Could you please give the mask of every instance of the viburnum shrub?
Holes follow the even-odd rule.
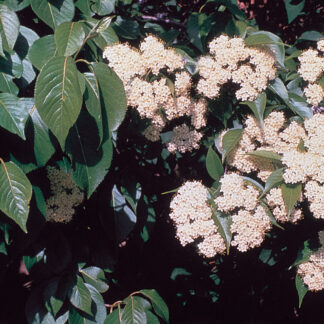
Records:
[[[245,320],[263,319],[260,314],[275,307],[271,295],[276,294],[288,299],[291,305],[284,310],[291,320],[303,314],[302,301],[307,291],[316,292],[308,297],[320,301],[324,283],[324,77],[324,33],[306,30],[291,44],[284,43],[280,36],[268,31],[259,30],[255,20],[248,20],[235,1],[195,1],[189,6],[183,1],[156,2],[148,0],[88,1],[0,0],[0,298],[4,312],[0,319],[10,323],[135,323],[186,323],[197,318],[198,322],[236,322],[243,309],[251,309]],[[297,4],[284,1],[289,25],[303,14],[304,2]],[[281,322],[282,318],[272,315],[273,322]]]

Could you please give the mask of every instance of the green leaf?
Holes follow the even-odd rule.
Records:
[[[114,310],[109,314],[104,322],[104,324],[125,324],[122,321],[121,317],[121,313],[122,311],[120,307],[120,304],[118,304],[117,309]]]
[[[56,46],[54,38],[54,35],[47,35],[36,40],[30,48],[28,54],[28,56],[32,64],[39,70],[41,70],[42,66],[51,58],[56,55]]]
[[[66,311],[63,315],[59,316],[56,320],[56,324],[66,324],[68,320],[69,316],[69,311]]]
[[[63,305],[66,293],[66,292],[60,296],[59,285],[59,278],[56,279],[52,280],[51,280],[44,290],[43,295],[47,309],[55,316],[56,316],[58,312],[61,308]]]
[[[97,126],[95,121],[86,111],[82,111],[76,124],[72,128],[66,142],[66,151],[69,155],[72,161],[73,167],[73,178],[79,187],[87,191],[87,197],[89,198],[103,180],[109,169],[112,159],[113,151],[112,142],[108,137],[98,150],[100,138],[99,140]]]
[[[36,161],[38,166],[44,166],[55,152],[55,148],[51,140],[48,127],[45,124],[41,118],[36,108],[34,107],[30,114],[33,123],[34,137],[34,153]]]
[[[15,44],[18,37],[20,25],[19,20],[15,12],[7,7],[6,5],[0,4],[0,35],[2,39],[2,43],[3,49],[8,51],[13,50]]]
[[[96,78],[93,73],[85,73],[84,72],[86,89],[84,94],[84,98],[87,109],[91,116],[95,119],[97,124],[100,141],[100,143],[102,142],[103,138],[103,120],[101,103],[100,98],[100,92],[99,85]]]
[[[302,189],[302,184],[300,183],[292,184],[288,184],[282,183],[281,188],[283,198],[287,212],[288,217],[289,217],[295,205],[300,197],[300,196]]]
[[[301,278],[297,273],[296,276],[295,282],[296,288],[298,295],[299,302],[298,303],[298,307],[300,308],[302,304],[303,300],[305,296],[308,291],[308,287],[306,286]]]
[[[285,51],[284,44],[281,39],[281,38],[271,32],[263,31],[252,32],[244,41],[247,46],[252,46],[265,45],[273,52],[277,61],[281,67],[284,67]]]
[[[116,20],[113,26],[114,29],[118,35],[126,39],[136,39],[140,34],[139,25],[137,21],[135,20],[131,20],[125,19],[120,16],[117,16]]]
[[[204,52],[204,50],[201,38],[200,29],[200,25],[199,16],[202,15],[194,11],[189,17],[187,21],[186,27],[187,33],[188,33],[190,42],[202,52]]]
[[[107,315],[107,312],[105,304],[103,299],[101,295],[95,287],[87,283],[85,283],[86,288],[87,287],[90,292],[92,300],[91,310],[94,315],[94,318],[89,319],[84,323],[87,324],[103,324]]]
[[[285,230],[284,229],[281,225],[279,225],[275,218],[273,214],[267,205],[263,200],[260,200],[260,204],[264,209],[272,224],[277,227],[281,229],[281,230]]]
[[[0,72],[0,91],[2,92],[9,93],[14,95],[18,95],[19,89],[13,81],[13,77],[7,74],[3,73]]]
[[[223,148],[222,155],[222,162],[223,164],[227,156],[236,146],[239,142],[241,138],[242,134],[242,129],[232,129],[228,131],[227,131],[223,137],[222,140],[222,150]]]
[[[263,92],[252,102],[243,102],[243,104],[248,105],[251,110],[252,110],[262,129],[263,129],[264,125],[263,121],[264,117],[264,113],[266,106],[266,101],[267,99],[266,94],[267,93]]]
[[[0,72],[2,72],[6,74],[8,74],[16,78],[20,78],[22,76],[23,72],[23,65],[21,60],[16,52],[12,52],[14,53],[10,55],[6,53],[5,57],[0,57]]]
[[[151,302],[155,313],[168,323],[169,323],[169,311],[167,306],[163,299],[160,296],[156,290],[152,289],[143,289],[138,292],[148,298]]]
[[[122,81],[119,78],[115,72],[106,65],[108,64],[100,63],[94,63],[92,64],[95,76],[99,85],[100,93],[102,100],[102,104],[105,110],[106,120],[108,121],[109,133],[116,131],[124,119],[127,107],[126,100],[126,96]]]
[[[103,293],[107,291],[109,287],[106,283],[106,279],[103,270],[97,267],[93,266],[92,267],[88,267],[81,270],[80,271],[86,283],[90,284],[94,287],[101,293]]]
[[[29,203],[32,196],[32,187],[28,179],[21,169],[16,165],[12,162],[5,163],[1,158],[0,160],[1,164],[0,169],[0,210],[5,214],[16,222],[25,233],[27,233],[26,223],[28,218],[29,210]]]
[[[66,56],[70,56],[74,54],[78,50],[79,50],[82,44],[85,37],[85,33],[82,26],[82,22],[66,22],[61,24],[55,29],[54,36],[57,49],[59,55]]]
[[[324,34],[323,34],[318,31],[312,30],[313,31],[308,31],[303,33],[300,37],[299,39],[301,40],[316,41],[316,42],[323,38],[324,36]]]
[[[258,151],[254,151],[246,153],[247,155],[254,156],[260,158],[262,158],[270,160],[276,163],[281,163],[281,155],[280,155],[276,153],[271,151],[261,150],[256,150]]]
[[[146,315],[147,319],[147,323],[152,324],[160,324],[160,322],[159,318],[150,311],[149,310],[145,310]]]
[[[108,15],[112,13],[115,7],[115,4],[116,0],[97,0],[93,6],[92,5],[92,10],[99,15],[102,16]]]
[[[30,0],[5,0],[3,3],[11,9],[16,12],[22,10],[28,6],[30,5]]]
[[[63,22],[67,22],[72,20],[74,16],[75,7],[74,6],[73,0],[63,0],[58,3],[56,2],[51,2],[47,0],[31,0],[31,5],[32,9],[38,17],[54,30],[58,26]]]
[[[278,186],[283,183],[283,174],[284,170],[283,167],[272,172],[268,178],[267,178],[264,190],[261,195],[260,198],[264,197],[271,189]]]
[[[217,207],[215,203],[213,198],[213,194],[211,190],[208,190],[212,198],[209,201],[212,211],[212,218],[215,224],[218,228],[218,231],[224,240],[227,250],[227,254],[229,254],[230,245],[232,237],[232,234],[230,229],[232,221],[232,220],[231,216],[217,210]]]
[[[140,297],[134,296],[130,296],[123,301],[127,304],[126,305],[121,313],[122,323],[123,324],[143,324],[147,323],[147,320],[145,311],[140,301],[139,302]]]
[[[12,133],[19,135],[23,139],[25,139],[25,134],[24,130],[25,126],[28,116],[28,110],[27,105],[22,104],[22,100],[11,94],[5,93],[0,93],[0,126],[1,126]]]
[[[64,148],[64,144],[70,128],[73,126],[80,112],[82,103],[82,97],[78,77],[78,71],[72,58],[68,57],[54,57],[47,62],[43,67],[37,79],[35,89],[35,103],[39,114],[44,122],[57,138],[63,150]]]
[[[295,113],[302,117],[303,119],[307,118],[308,119],[312,117],[313,115],[312,109],[309,106],[309,105],[304,98],[292,92],[289,92],[289,101],[288,105],[291,110]]]
[[[304,9],[305,4],[305,0],[303,0],[299,3],[298,4],[294,4],[290,3],[295,1],[291,0],[285,0],[284,2],[288,19],[288,24],[290,24],[295,18],[301,14],[303,9]]]
[[[311,240],[307,240],[303,242],[303,246],[299,248],[296,259],[293,264],[289,267],[289,270],[293,267],[297,266],[302,263],[307,262],[314,251],[315,250],[314,247],[312,249],[312,244]]]
[[[280,78],[276,78],[268,85],[269,89],[280,97],[284,102],[288,102],[289,101],[289,97],[288,92],[284,84]]]
[[[80,310],[84,311],[86,314],[93,315],[91,311],[91,295],[89,290],[85,284],[84,285],[83,281],[80,276],[77,276],[77,281],[75,285],[72,289],[71,295],[70,296],[70,300],[71,304]]]
[[[220,159],[219,157],[212,148],[212,146],[210,146],[206,157],[206,166],[208,173],[215,181],[219,181],[219,180],[224,173],[224,169]]]

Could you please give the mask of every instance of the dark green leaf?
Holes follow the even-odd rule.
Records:
[[[30,5],[30,0],[5,0],[3,3],[11,9],[16,12],[22,10],[28,6]]]
[[[12,162],[4,163],[1,159],[0,174],[0,210],[5,214],[16,222],[25,233],[27,233],[26,225],[29,212],[29,203],[32,196],[32,187],[28,179],[21,169]]]
[[[289,101],[289,97],[288,92],[284,84],[281,79],[277,78],[276,78],[268,85],[269,89],[279,96],[284,102],[288,102]]]
[[[267,93],[263,92],[252,102],[244,102],[242,103],[248,105],[251,110],[252,110],[262,129],[263,129],[264,124],[263,121],[264,117],[264,113],[266,106],[266,101],[267,99],[266,94]]]
[[[21,60],[16,52],[12,52],[14,53],[10,56],[7,52],[5,58],[1,57],[0,58],[0,72],[2,72],[6,74],[8,74],[16,78],[20,78],[22,76],[23,72],[23,65]]]
[[[263,191],[261,196],[259,197],[261,198],[265,196],[271,189],[278,186],[283,183],[283,174],[284,170],[283,167],[272,172],[268,178],[267,178],[264,191]]]
[[[210,146],[206,157],[206,166],[208,173],[215,181],[219,181],[219,180],[224,173],[224,169],[220,159],[219,157],[212,148],[212,146]]]
[[[121,317],[121,313],[122,311],[120,307],[120,305],[119,303],[116,309],[115,309],[109,314],[104,322],[104,324],[125,324],[122,321]]]
[[[47,309],[55,316],[56,316],[58,312],[61,308],[63,305],[65,297],[65,295],[59,296],[59,278],[53,280],[51,280],[44,290],[43,295]]]
[[[73,178],[79,187],[87,191],[87,197],[89,198],[103,180],[109,169],[112,160],[113,150],[112,142],[108,137],[98,150],[98,148],[100,141],[98,134],[98,129],[95,121],[86,111],[82,111],[76,124],[72,128],[66,142],[66,150],[72,160],[73,168]]]
[[[304,119],[307,118],[307,119],[312,117],[313,115],[312,109],[309,106],[309,105],[304,98],[294,93],[290,92],[289,93],[289,103],[288,105],[294,113],[296,113]]]
[[[111,14],[113,12],[115,5],[116,0],[97,0],[93,6],[92,5],[92,10],[99,15],[103,16]]]
[[[160,324],[160,322],[159,318],[150,311],[149,310],[145,310],[146,315],[147,319],[147,323],[150,324]]]
[[[28,55],[29,58],[32,64],[39,70],[41,70],[42,66],[51,58],[56,55],[56,46],[54,38],[54,35],[49,35],[42,37],[34,42],[34,43],[29,50]]]
[[[135,20],[129,20],[125,19],[120,16],[118,16],[113,26],[114,29],[118,35],[126,39],[136,39],[139,35],[140,34],[139,25],[137,21]]]
[[[155,313],[168,323],[169,323],[169,311],[167,306],[163,299],[160,296],[156,290],[152,289],[143,289],[138,292],[142,294],[148,298],[151,302]]]
[[[2,92],[9,93],[14,95],[18,95],[19,89],[13,81],[13,77],[7,74],[3,73],[0,72],[0,91]]]
[[[43,67],[37,79],[35,89],[35,103],[40,116],[45,123],[57,138],[63,150],[64,148],[65,140],[70,129],[76,121],[81,109],[82,101],[82,97],[78,77],[78,72],[74,62],[70,57],[54,57],[47,62]]]
[[[0,93],[0,126],[15,134],[19,135],[23,139],[25,139],[25,134],[24,130],[25,126],[28,116],[28,106],[24,104],[22,100],[11,94],[5,93]]]
[[[124,118],[126,111],[127,107],[126,100],[126,96],[122,81],[119,78],[116,73],[105,64],[103,63],[93,63],[94,74],[96,78],[99,85],[100,95],[102,99],[102,103],[105,110],[106,118],[108,122],[109,134],[114,131],[118,129]]]
[[[79,50],[82,44],[85,37],[85,33],[82,26],[82,22],[66,22],[59,25],[55,30],[54,36],[57,50],[59,55],[66,56],[70,56],[74,54],[78,50]]]
[[[222,140],[222,162],[223,164],[225,160],[227,155],[234,149],[239,142],[241,138],[242,134],[242,129],[230,129],[232,130],[227,131],[223,137]]]
[[[6,5],[2,4],[0,4],[0,35],[2,39],[2,43],[3,49],[9,51],[13,49],[15,44],[18,37],[20,25],[19,20],[15,12],[7,7]]]
[[[302,302],[305,296],[308,291],[308,287],[306,286],[301,278],[297,273],[296,276],[295,283],[298,295],[299,302],[298,303],[298,307],[300,308],[302,304]]]
[[[88,267],[81,270],[80,271],[86,283],[90,284],[94,287],[101,293],[105,292],[107,291],[109,287],[106,283],[106,279],[103,270],[97,267],[93,266],[92,267]]]
[[[34,107],[30,114],[32,119],[34,132],[34,153],[36,161],[38,166],[44,166],[55,152],[55,148],[50,138],[49,130],[41,118],[36,108]]]
[[[70,301],[72,305],[88,314],[92,316],[93,315],[91,309],[91,295],[89,290],[81,278],[81,277],[77,276],[77,281],[75,285],[72,289],[72,291],[70,297]]]
[[[32,9],[38,17],[54,30],[58,26],[62,23],[70,21],[73,19],[75,10],[73,0],[63,0],[58,3],[47,1],[49,0],[31,0],[31,5]]]
[[[264,209],[272,224],[277,227],[281,229],[281,230],[285,230],[284,229],[281,225],[280,226],[277,222],[273,214],[267,205],[263,200],[260,200],[260,204]]]
[[[287,0],[283,3],[285,3],[286,12],[288,17],[288,24],[290,24],[295,18],[301,14],[303,9],[304,9],[305,4],[305,0],[303,0],[300,2],[296,4],[292,4],[291,2],[296,2],[292,0]]]
[[[315,250],[314,246],[312,249],[312,242],[309,240],[307,240],[303,242],[303,246],[300,248],[299,248],[296,259],[293,264],[289,267],[289,270],[293,267],[305,262],[307,262],[314,251]]]
[[[292,184],[288,184],[282,183],[281,188],[283,198],[287,212],[288,217],[289,217],[295,205],[300,197],[300,196],[302,189],[302,184],[300,183]]]
[[[199,16],[202,15],[194,11],[189,17],[186,26],[187,34],[188,32],[190,42],[202,52],[204,51],[203,45],[201,40],[200,27]]]
[[[94,318],[89,319],[84,323],[87,324],[103,324],[107,315],[107,312],[105,304],[103,299],[101,295],[95,287],[87,283],[85,283],[85,285],[88,289],[90,292],[92,300],[91,310],[94,315]]]
[[[302,34],[299,39],[303,40],[314,41],[318,41],[324,37],[324,34],[323,34],[318,31],[314,31],[315,30],[311,31],[307,31]]]
[[[68,320],[69,316],[69,311],[66,311],[65,313],[56,319],[56,324],[66,324]]]
[[[130,296],[123,301],[127,304],[126,305],[121,313],[122,323],[123,324],[146,324],[147,322],[146,314],[144,309],[142,305],[139,300],[140,297],[132,296]]]

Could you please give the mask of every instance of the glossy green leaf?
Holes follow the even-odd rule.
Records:
[[[115,7],[115,4],[116,0],[97,0],[92,7],[92,10],[99,15],[102,16],[108,15],[112,13]]]
[[[15,44],[18,37],[20,25],[19,20],[15,12],[7,7],[6,5],[2,4],[0,4],[0,35],[2,39],[2,43],[3,49],[9,51],[13,49]]]
[[[97,124],[100,141],[100,143],[102,142],[103,138],[103,120],[101,103],[100,98],[100,91],[98,82],[96,78],[93,73],[85,73],[84,72],[86,89],[84,94],[84,98],[87,109],[91,116],[95,119]]]
[[[158,317],[150,311],[149,310],[145,310],[146,315],[147,319],[147,323],[152,324],[160,324],[160,321]]]
[[[4,0],[3,3],[8,7],[14,11],[16,12],[22,10],[28,6],[30,5],[30,0]]]
[[[122,309],[121,311],[120,304],[118,304],[116,308],[109,314],[104,322],[104,324],[123,324],[121,317]]]
[[[73,168],[73,177],[78,186],[87,191],[87,197],[89,198],[107,174],[112,160],[113,151],[112,142],[108,137],[98,150],[99,143],[98,130],[95,120],[85,111],[82,111],[76,124],[72,128],[66,142],[66,150],[72,160]]]
[[[281,155],[280,155],[277,153],[271,151],[261,150],[256,150],[258,151],[254,151],[246,153],[247,155],[254,156],[259,158],[263,158],[274,162],[277,163],[281,163]]]
[[[0,72],[0,91],[2,92],[9,93],[15,95],[17,95],[19,91],[19,89],[13,81],[13,77],[7,74],[3,73]]]
[[[39,70],[41,70],[42,66],[51,58],[57,53],[56,46],[54,38],[54,35],[48,35],[43,37],[42,37],[35,41],[29,50],[28,55],[29,58],[32,64]]]
[[[109,287],[106,283],[106,279],[103,270],[97,267],[93,266],[92,267],[88,267],[81,270],[80,271],[86,283],[90,284],[94,287],[101,293],[103,293],[107,291]]]
[[[201,38],[200,29],[200,23],[199,18],[200,14],[196,12],[193,12],[189,17],[187,21],[186,27],[187,33],[188,33],[190,42],[202,52],[204,51],[204,50]]]
[[[156,290],[152,289],[143,289],[138,292],[142,294],[148,298],[151,302],[155,313],[168,323],[169,323],[169,311],[167,306],[163,299],[160,296]]]
[[[210,146],[206,157],[206,166],[208,173],[215,181],[219,181],[219,180],[224,173],[224,169],[220,159],[219,157],[212,148],[212,146]]]
[[[43,295],[47,309],[55,316],[56,316],[58,312],[61,308],[63,305],[65,297],[65,294],[62,294],[62,296],[59,295],[59,278],[57,279],[51,280],[44,290]]]
[[[304,9],[305,4],[305,0],[303,0],[296,4],[296,2],[292,0],[287,0],[283,3],[285,4],[286,11],[288,18],[288,24],[289,24],[297,17],[301,14],[303,9]],[[294,4],[291,3],[293,2]]]
[[[49,129],[45,124],[41,118],[36,108],[34,108],[30,113],[32,120],[33,124],[34,136],[34,153],[36,161],[38,166],[44,166],[55,152],[55,148],[50,137]]]
[[[147,320],[145,311],[140,301],[139,300],[140,297],[134,296],[130,296],[123,301],[127,304],[126,305],[121,313],[122,323],[123,324],[143,324],[147,323]]]
[[[295,205],[300,197],[300,196],[302,189],[302,184],[300,183],[292,184],[288,184],[282,183],[281,188],[283,198],[287,212],[288,216],[289,217]]]
[[[309,105],[304,98],[292,92],[289,92],[289,103],[288,105],[291,110],[295,113],[302,117],[303,119],[307,118],[307,119],[312,117],[313,116],[313,112]]]
[[[244,40],[246,45],[251,46],[265,45],[266,46],[273,52],[277,61],[281,67],[284,67],[285,51],[284,44],[280,37],[270,32],[264,31],[258,31],[252,33]]]
[[[241,138],[242,134],[242,129],[232,129],[228,131],[227,131],[223,137],[222,140],[222,162],[223,164],[225,160],[227,155],[234,149],[239,142]]]
[[[22,62],[20,58],[16,52],[12,52],[14,53],[10,55],[6,52],[5,58],[1,57],[0,58],[0,72],[2,72],[6,74],[8,74],[16,78],[20,78],[22,76],[23,72],[23,66]]]
[[[117,16],[116,20],[113,26],[114,29],[119,36],[124,38],[127,39],[136,39],[139,35],[140,34],[139,25],[137,21],[135,20],[131,20],[125,19],[120,16]]]
[[[91,309],[91,295],[89,290],[85,284],[84,285],[83,281],[80,276],[77,276],[77,281],[75,285],[72,289],[72,291],[69,299],[70,299],[71,304],[82,311],[83,311],[91,316],[93,315]]]
[[[266,107],[266,103],[267,97],[265,92],[263,92],[252,102],[243,102],[243,104],[248,105],[250,109],[251,109],[259,123],[262,129],[263,129],[264,124],[263,122],[265,109]]]
[[[324,34],[319,32],[320,31],[311,30],[313,31],[307,31],[303,33],[302,34],[299,39],[301,40],[316,41],[316,42],[323,38],[324,36]]]
[[[74,6],[73,0],[63,0],[58,3],[47,1],[49,0],[31,0],[31,5],[32,9],[38,17],[54,30],[58,26],[63,22],[67,22],[72,20],[74,16],[75,7]]]
[[[0,210],[5,214],[16,222],[25,233],[27,233],[26,223],[28,218],[29,210],[29,203],[32,196],[32,187],[28,179],[21,169],[16,165],[12,162],[5,163],[1,159],[0,174]]]
[[[298,307],[300,308],[302,304],[303,300],[305,296],[308,291],[308,287],[306,286],[301,278],[297,273],[296,276],[295,282],[296,288],[298,295],[299,302],[298,303]]]
[[[270,90],[276,94],[285,102],[286,102],[290,99],[289,98],[288,92],[284,84],[280,78],[275,78],[268,86]]]
[[[267,178],[264,191],[263,191],[261,196],[259,197],[261,198],[265,196],[271,189],[276,187],[283,183],[283,174],[284,170],[283,167],[272,172],[268,178]]]
[[[64,144],[70,128],[73,126],[80,112],[82,103],[82,97],[78,77],[78,71],[73,60],[69,57],[54,57],[47,62],[43,67],[37,79],[35,89],[35,103],[39,114],[44,122],[57,138],[63,150],[64,148]]]
[[[122,82],[114,71],[107,66],[107,64],[101,63],[93,63],[94,74],[96,78],[99,85],[100,93],[102,100],[103,107],[105,110],[106,120],[108,121],[109,133],[116,131],[124,119],[127,107],[125,91]]]
[[[82,44],[85,37],[85,33],[82,26],[82,22],[66,22],[59,25],[55,30],[54,36],[57,49],[59,55],[66,56],[70,56],[74,54],[78,50],[79,50]]]
[[[25,134],[24,130],[25,126],[28,116],[28,106],[23,104],[22,100],[11,94],[5,93],[0,93],[0,126],[6,129],[12,133],[19,135],[23,139],[25,139]]]
[[[227,215],[217,210],[217,207],[214,201],[212,192],[209,189],[209,193],[210,193],[212,198],[208,200],[212,208],[212,218],[214,222],[218,229],[218,231],[224,240],[227,250],[227,254],[229,254],[230,245],[232,238],[232,234],[230,229],[232,221],[231,215]]]
[[[56,319],[56,323],[54,324],[66,324],[68,320],[69,316],[69,311],[66,311],[65,313],[60,316]]]

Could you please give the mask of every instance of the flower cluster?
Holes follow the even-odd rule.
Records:
[[[171,48],[166,48],[164,43],[155,36],[149,35],[141,43],[138,50],[129,46],[128,44],[118,44],[111,46],[107,46],[104,51],[103,56],[109,61],[108,65],[113,68],[123,82],[126,92],[128,105],[134,108],[136,108],[141,118],[146,118],[151,120],[151,125],[142,133],[149,141],[158,141],[160,133],[169,121],[186,116],[190,118],[190,128],[187,124],[176,126],[173,130],[173,136],[170,143],[166,146],[172,154],[178,151],[184,153],[184,152],[199,148],[199,144],[202,134],[196,131],[206,126],[206,118],[207,104],[204,99],[196,100],[192,99],[190,95],[190,91],[192,84],[191,75],[184,70],[184,63],[181,55]]]
[[[263,206],[259,205],[258,198],[261,192],[252,185],[245,182],[243,177],[235,173],[229,173],[224,175],[220,182],[221,183],[220,190],[221,194],[215,200],[218,210],[232,215],[232,223],[230,228],[233,235],[231,243],[232,246],[236,246],[239,251],[244,252],[252,248],[259,246],[263,241],[266,233],[271,227],[270,219]]]
[[[275,60],[270,51],[265,48],[252,48],[245,46],[243,38],[230,38],[226,35],[222,35],[212,40],[209,44],[210,55],[201,57],[198,62],[198,68],[201,78],[198,83],[197,88],[198,92],[209,98],[215,98],[219,96],[221,87],[226,83],[232,82],[240,86],[236,93],[236,99],[246,101],[246,100],[253,101],[267,87],[268,81],[274,79],[276,74],[275,64]]]
[[[320,40],[317,44],[317,50],[313,49],[309,49],[305,51],[298,57],[300,64],[298,72],[304,80],[308,82],[308,85],[305,87],[304,92],[307,99],[307,102],[313,106],[318,106],[320,102],[324,99],[324,88],[317,82],[323,74],[324,68],[324,40]]]
[[[319,291],[324,289],[324,233],[320,231],[319,235],[321,246],[316,252],[311,255],[308,261],[299,265],[297,269],[297,274],[302,278],[303,282],[307,285],[309,290],[314,291]]]
[[[176,227],[176,234],[181,244],[184,246],[199,239],[202,240],[197,246],[201,254],[207,257],[212,257],[217,254],[222,254],[227,250],[223,239],[218,232],[218,229],[212,218],[212,211],[208,203],[208,193],[207,188],[197,181],[188,181],[182,185],[173,198],[170,205],[171,210],[170,217],[173,221]]]
[[[47,221],[62,223],[67,223],[71,221],[74,214],[75,210],[74,208],[81,204],[84,198],[84,194],[82,192],[73,181],[71,172],[67,173],[62,170],[55,167],[47,166],[47,176],[50,182],[51,195],[46,201],[46,217]]]

